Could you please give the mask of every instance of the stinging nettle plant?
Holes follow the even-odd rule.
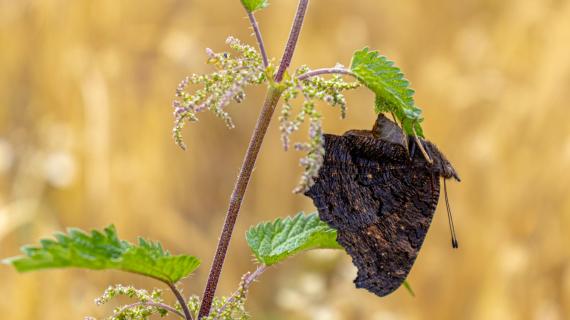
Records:
[[[245,274],[234,293],[228,297],[215,296],[224,261],[243,198],[265,135],[280,99],[284,99],[278,119],[284,150],[290,147],[290,136],[308,121],[308,141],[293,144],[294,149],[306,153],[299,163],[305,171],[293,192],[302,193],[312,186],[322,164],[324,152],[321,114],[317,108],[318,101],[339,108],[341,118],[345,118],[347,105],[343,92],[363,86],[376,93],[375,112],[390,113],[407,135],[423,138],[421,110],[415,105],[413,97],[414,92],[400,70],[388,58],[366,48],[355,52],[348,68],[340,64],[327,68],[312,69],[303,65],[291,71],[289,67],[303,23],[309,0],[300,0],[287,43],[280,62],[268,57],[254,13],[268,6],[268,0],[241,0],[253,29],[258,47],[253,47],[231,36],[226,41],[231,51],[218,53],[206,48],[207,61],[215,70],[209,74],[188,76],[178,86],[173,104],[174,123],[173,134],[176,144],[185,149],[181,131],[187,122],[196,122],[200,112],[210,111],[223,120],[229,128],[235,127],[226,106],[244,101],[246,87],[252,85],[265,85],[267,89],[265,100],[250,140],[242,166],[233,191],[205,290],[202,296],[184,297],[177,284],[193,273],[200,265],[200,259],[190,255],[172,255],[157,242],[140,239],[136,245],[120,239],[114,226],[89,233],[70,228],[67,233],[56,233],[53,239],[42,239],[39,246],[22,247],[23,255],[3,260],[21,272],[70,267],[98,270],[119,270],[138,274],[159,280],[171,290],[178,302],[174,305],[164,303],[162,290],[149,291],[121,285],[110,286],[95,302],[101,305],[120,295],[133,299],[132,303],[115,309],[108,319],[147,319],[153,315],[165,316],[172,313],[184,319],[250,319],[244,307],[248,291],[253,282],[267,269],[300,252],[313,249],[341,249],[336,240],[336,231],[320,220],[316,213],[308,214],[300,213],[294,216],[262,223],[250,228],[245,237],[258,263],[255,271]],[[412,293],[408,283],[403,284]],[[429,156],[422,150],[428,161]]]

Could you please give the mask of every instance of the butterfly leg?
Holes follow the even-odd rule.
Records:
[[[416,148],[416,143],[410,136],[409,140],[408,145],[410,145],[409,153],[410,155],[410,160],[413,160],[415,154]]]

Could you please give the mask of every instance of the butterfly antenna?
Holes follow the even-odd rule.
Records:
[[[451,236],[452,246],[454,249],[458,248],[458,243],[456,234],[450,206],[448,196],[446,184],[446,180],[444,177],[443,181],[444,187],[444,192],[446,205],[448,216],[449,225]]]

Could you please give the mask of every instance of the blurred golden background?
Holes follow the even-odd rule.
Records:
[[[312,0],[292,66],[305,63],[314,68],[333,66],[337,61],[348,65],[352,52],[365,46],[376,48],[399,64],[417,92],[416,100],[425,112],[424,128],[429,139],[438,144],[458,170],[464,181],[449,188],[461,249],[452,251],[442,202],[409,280],[416,293],[415,299],[402,289],[383,299],[353,287],[354,267],[343,252],[319,251],[303,254],[269,270],[253,288],[247,305],[254,319],[389,319],[570,319],[570,108],[570,0],[369,1]],[[262,100],[263,88],[249,89],[246,103],[229,108],[238,128],[228,131],[222,122],[207,114],[184,131],[189,151],[180,151],[171,140],[172,112],[170,105],[177,84],[186,74],[208,72],[203,48],[225,51],[224,39],[230,34],[255,45],[239,1],[189,0],[138,1],[0,0],[0,257],[16,255],[19,247],[71,226],[89,229],[115,224],[123,238],[134,241],[137,235],[159,240],[174,253],[188,252],[203,258],[202,268],[183,285],[186,294],[202,294],[227,202]],[[160,283],[121,273],[68,270],[18,275],[11,267],[0,266],[0,319],[80,319],[87,314],[101,318],[111,313],[112,305],[97,308],[92,301],[111,283],[132,283],[149,289]],[[230,294],[244,272],[255,268],[243,235],[249,224],[314,209],[309,199],[291,193],[301,171],[297,163],[301,153],[282,151],[276,121],[272,122],[238,222],[217,293]],[[294,0],[272,0],[269,8],[257,14],[270,55],[280,58],[296,5]],[[374,120],[372,95],[363,89],[348,94],[348,120],[339,120],[338,110],[325,109],[325,131],[339,133],[356,128],[369,128]]]

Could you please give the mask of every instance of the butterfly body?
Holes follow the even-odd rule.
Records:
[[[395,123],[380,115],[372,131],[358,130],[350,131],[341,136],[325,135],[325,152],[324,161],[314,185],[305,194],[314,200],[321,219],[337,230],[337,241],[344,247],[358,269],[358,275],[354,282],[358,288],[364,288],[380,296],[385,296],[399,287],[406,278],[417,256],[428,230],[439,199],[440,189],[439,177],[460,179],[451,165],[439,150],[429,141],[419,140],[430,156],[431,163],[419,152],[407,152],[416,140],[406,136]]]

